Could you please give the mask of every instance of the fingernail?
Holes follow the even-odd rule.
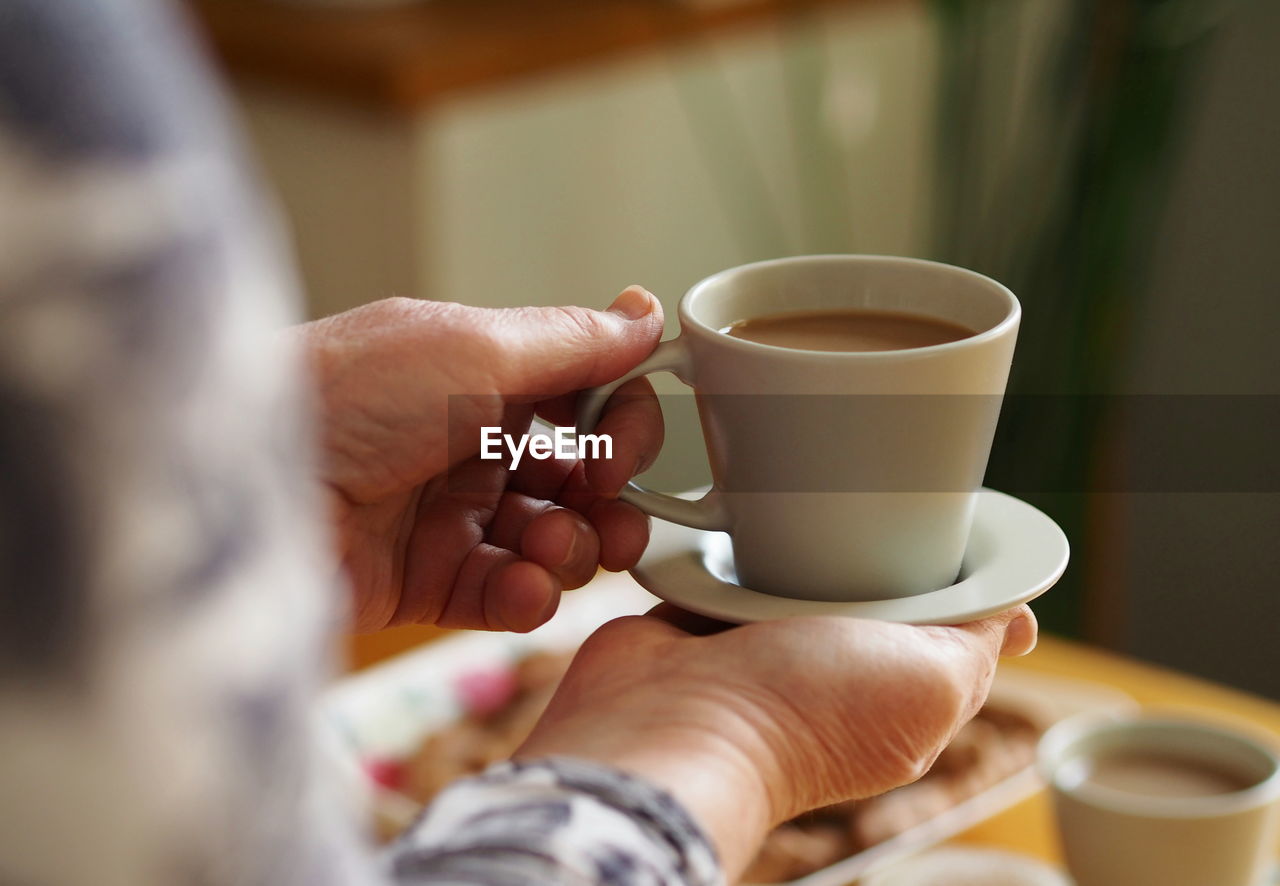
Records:
[[[558,566],[562,568],[572,563],[580,545],[578,528],[575,526],[570,535],[570,541],[566,552]]]
[[[517,633],[526,633],[542,625],[555,613],[558,604],[561,587],[555,577],[543,568],[541,573],[547,600],[541,612],[531,616],[524,608],[518,608],[513,611],[504,611],[504,607],[500,605],[497,611],[494,629]]]
[[[630,286],[617,297],[608,309],[611,312],[620,314],[630,320],[637,320],[649,315],[653,309],[653,295],[640,286]]]
[[[564,591],[553,578],[549,583],[550,593],[545,607],[539,616],[539,625],[543,624],[550,620],[555,614],[558,609],[561,595]]]
[[[1035,647],[1035,640],[1032,635],[1033,629],[1031,619],[1025,615],[1019,615],[1007,625],[1002,648],[1002,654],[1024,655],[1032,651]]]

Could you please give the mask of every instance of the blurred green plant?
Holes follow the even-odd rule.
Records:
[[[1114,392],[1143,306],[1146,271],[1202,59],[1215,30],[1235,4],[1208,0],[932,0],[939,36],[935,155],[936,198],[934,258],[976,269],[1007,284],[1024,302],[1024,319],[1009,391],[1017,396],[1007,401],[986,481],[994,487],[1016,490],[1055,517],[1073,540],[1073,564],[1059,589],[1037,604],[1037,613],[1049,629],[1076,635],[1085,627],[1087,580],[1101,564],[1090,563],[1098,539],[1090,527],[1092,483],[1109,467],[1103,394]]]
[[[1074,636],[1085,632],[1086,580],[1098,570],[1093,487],[1109,456],[1104,395],[1115,392],[1141,314],[1149,261],[1205,52],[1219,26],[1243,0],[927,0],[938,30],[931,258],[979,270],[1011,287],[1025,305],[1020,341],[986,483],[1033,501],[1062,524],[1073,544],[1073,563],[1057,589],[1037,603],[1037,612],[1048,629]],[[796,162],[792,180],[800,201],[799,230],[791,231],[769,189],[764,164],[752,153],[746,114],[709,48],[701,76],[677,80],[680,98],[743,254],[756,258],[796,251],[860,251],[851,208],[859,189],[821,99],[832,69],[818,11],[800,6],[786,17],[788,41],[780,57],[786,126]]]

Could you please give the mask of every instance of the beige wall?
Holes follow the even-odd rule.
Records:
[[[558,303],[603,304],[626,283],[643,282],[671,307],[687,287],[710,272],[748,260],[821,248],[896,253],[919,251],[928,185],[928,128],[932,70],[928,22],[915,8],[904,6],[872,13],[830,12],[812,27],[748,32],[715,43],[641,55],[466,98],[408,120],[381,117],[256,91],[242,97],[248,129],[293,226],[314,312],[326,312],[396,292],[479,304]],[[852,205],[848,235],[836,241],[809,233],[801,207],[825,200]],[[820,45],[832,76],[789,106],[783,87],[789,69],[805,77]],[[787,120],[812,120],[829,152],[797,144]],[[847,193],[837,195],[826,172],[845,178]],[[741,136],[721,124],[741,125]]]
[[[425,174],[415,159],[416,148],[412,123],[266,92],[255,92],[243,97],[242,116],[263,173],[278,196],[292,234],[296,258],[306,286],[309,309],[313,315],[325,315],[386,296],[415,294],[421,287],[415,259],[421,247],[421,208],[414,204],[414,182]]]
[[[606,305],[626,284],[641,283],[661,297],[674,335],[674,307],[687,287],[716,270],[757,259],[816,251],[920,254],[928,208],[933,60],[929,21],[916,7],[898,5],[883,11],[828,11],[801,25],[736,34],[716,42],[639,55],[462,99],[409,120],[383,117],[256,91],[242,96],[246,125],[291,225],[312,314],[323,315],[388,295],[403,294],[482,305],[561,304]],[[693,405],[680,398],[670,404],[666,453],[647,479],[661,488],[675,490],[702,483],[707,471]],[[658,378],[660,392],[684,392],[673,378]]]

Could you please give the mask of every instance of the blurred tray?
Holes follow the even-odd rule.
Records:
[[[567,594],[555,619],[527,635],[460,632],[338,681],[323,698],[322,714],[346,754],[354,792],[381,816],[406,825],[419,808],[416,803],[400,795],[377,789],[364,774],[383,761],[402,759],[415,751],[427,735],[463,715],[469,677],[508,667],[531,652],[571,650],[602,623],[622,615],[642,613],[659,602],[626,575],[603,575],[585,588]],[[791,882],[792,886],[842,886],[909,855],[945,840],[1014,805],[1043,787],[1033,767],[1027,767],[929,820],[835,864]],[[1119,710],[1136,706],[1126,694],[1103,685],[1053,677],[1002,667],[992,688],[991,701],[1033,708],[1052,722],[1082,711]]]
[[[558,613],[550,622],[527,634],[459,632],[400,655],[337,681],[322,698],[323,719],[335,730],[343,745],[359,759],[396,759],[414,751],[428,733],[459,717],[464,712],[465,680],[470,675],[508,665],[533,652],[572,650],[603,623],[624,615],[641,614],[662,602],[637,585],[629,575],[603,573],[586,587],[564,594]]]

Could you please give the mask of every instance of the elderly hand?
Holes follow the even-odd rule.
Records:
[[[481,426],[500,426],[510,435],[525,433],[535,412],[553,423],[572,424],[574,392],[616,379],[649,355],[661,335],[663,320],[659,301],[640,287],[629,287],[606,312],[577,308],[488,309],[407,299],[389,299],[296,328],[318,384],[323,441],[323,474],[331,493],[344,564],[354,584],[356,628],[368,631],[403,623],[435,623],[443,626],[527,631],[551,618],[562,590],[586,584],[599,566],[617,571],[634,565],[648,540],[646,516],[615,498],[624,483],[651,462],[661,445],[662,419],[648,382],[636,379],[615,396],[597,431],[613,437],[613,459],[591,462],[524,459],[514,472],[506,461],[479,460]]]
[[[919,778],[986,698],[999,654],[1022,655],[1035,645],[1036,622],[1026,607],[958,627],[919,627],[844,618],[798,618],[741,626],[703,637],[696,634],[712,623],[663,606],[655,614],[618,619],[604,626],[586,642],[520,756],[571,755],[608,763],[641,775],[669,790],[699,819],[717,845],[730,883],[744,870],[770,827],[807,810],[843,800],[870,797]]]

